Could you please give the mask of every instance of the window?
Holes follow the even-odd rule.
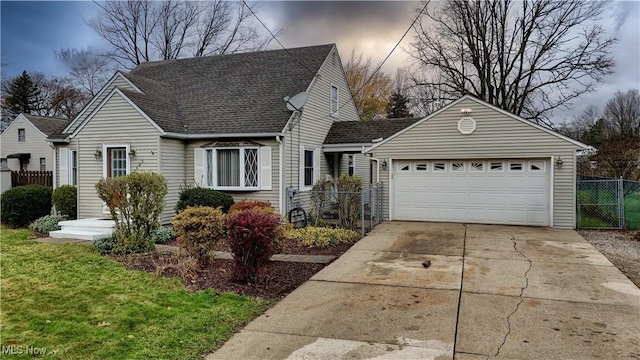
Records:
[[[529,164],[530,164],[529,171],[532,172],[540,172],[544,171],[544,161],[538,160],[540,161],[530,161]]]
[[[443,162],[434,162],[433,165],[433,171],[436,172],[440,172],[445,171],[445,163]]]
[[[107,147],[107,177],[114,177],[123,176],[127,175],[127,147]]]
[[[223,188],[235,190],[250,190],[257,189],[258,185],[258,148],[216,148],[206,150],[206,177],[208,185],[217,188]]]
[[[46,171],[46,158],[39,158],[40,166],[40,171]]]
[[[77,154],[77,150],[73,149],[70,152],[69,160],[70,162],[70,170],[69,168],[70,174],[70,185],[77,186],[78,184],[77,179],[78,159]]]
[[[25,129],[18,129],[18,141],[21,142],[25,142],[26,140]]]
[[[503,163],[501,162],[491,162],[490,165],[489,171],[496,172],[502,172],[503,170]]]
[[[470,171],[475,172],[480,172],[484,171],[484,163],[482,162],[471,162],[470,165]]]
[[[427,163],[417,163],[416,166],[416,171],[427,171]]]
[[[509,162],[509,171],[524,171],[523,162],[517,161],[512,161],[514,162]]]
[[[410,163],[408,162],[398,162],[397,165],[398,171],[410,171]]]
[[[338,110],[338,87],[334,85],[331,85],[330,99],[330,103],[331,115],[333,115],[337,114]]]
[[[349,176],[353,176],[354,175],[355,167],[355,159],[353,154],[349,154],[348,157],[348,174]]]
[[[464,162],[452,162],[451,165],[451,171],[454,172],[461,172],[465,170]]]
[[[8,163],[6,158],[1,158],[0,161],[0,167],[8,167]]]
[[[304,187],[313,187],[314,167],[314,152],[311,150],[304,150]]]

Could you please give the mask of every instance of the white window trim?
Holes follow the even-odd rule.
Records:
[[[111,148],[122,148],[122,147],[126,148],[126,175],[130,174],[130,168],[131,162],[129,157],[130,151],[130,144],[103,144],[102,154],[103,170],[103,177],[106,178],[108,174],[107,175],[108,164],[107,166],[108,156],[108,149]]]
[[[18,128],[18,142],[26,142],[26,129],[24,128]],[[23,134],[23,140],[20,140],[21,136],[20,135],[21,130]]]
[[[503,161],[489,161],[488,165],[488,171],[491,172],[504,172],[505,170],[505,162]],[[501,164],[501,168],[499,169],[493,169],[491,165],[495,163],[495,164],[499,163]]]
[[[300,158],[299,173],[299,188],[303,191],[307,191],[312,190],[313,187],[319,179],[320,169],[320,160],[319,162],[320,149],[309,146],[300,145],[300,149],[299,158]],[[313,154],[313,167],[312,171],[313,173],[312,184],[309,186],[304,183],[305,163],[305,151],[311,151]]]
[[[330,89],[330,102],[329,100],[330,114],[331,116],[336,117],[338,116],[339,108],[339,103],[340,93],[339,88],[336,84],[332,83],[331,82]],[[336,106],[336,110],[334,113],[333,108],[333,97],[332,99],[333,88],[337,89],[336,90],[336,102],[335,100]]]
[[[46,158],[44,157],[40,157],[39,160],[39,167],[40,171],[41,171],[46,171]],[[43,169],[43,164],[44,166],[44,170]]]
[[[76,183],[74,183],[73,178],[73,155],[75,152],[76,156],[76,169],[78,168],[78,164],[79,160],[78,155],[78,150],[75,148],[70,148],[68,151],[68,158],[67,162],[68,170],[67,168],[68,174],[68,183],[69,185],[78,186],[77,172],[76,175]]]
[[[202,148],[205,150],[204,155],[204,181],[207,181],[210,169],[208,168],[207,153],[210,149],[212,152],[211,177],[214,183],[215,184],[206,184],[206,187],[214,190],[237,191],[257,191],[261,189],[261,166],[262,162],[260,148],[259,146],[242,146],[240,147],[210,147]],[[233,150],[235,149],[239,150],[239,159],[241,172],[240,173],[240,182],[241,186],[217,186],[217,150]],[[256,150],[257,156],[257,186],[244,186],[246,177],[244,164],[245,162],[245,150],[252,149]]]
[[[520,173],[521,172],[525,172],[526,166],[527,166],[526,161],[520,160],[515,160],[513,161],[508,161],[508,172],[516,172]],[[520,164],[521,168],[520,170],[516,169],[512,169],[511,166],[516,164]]]
[[[356,174],[356,158],[355,154],[348,154],[347,161],[347,175],[352,176]],[[349,164],[349,160],[351,160],[351,164]],[[351,174],[348,173],[351,172]]]

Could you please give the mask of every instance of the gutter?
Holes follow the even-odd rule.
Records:
[[[185,134],[170,132],[166,132],[164,136],[165,137],[188,140],[197,139],[223,138],[239,138],[256,137],[269,138],[273,137],[282,136],[282,132],[258,133],[242,133],[214,134],[216,133],[208,134]]]
[[[279,210],[280,214],[284,214],[284,206],[283,208],[284,198],[283,184],[284,174],[283,163],[284,151],[284,147],[280,136],[276,136],[276,141],[278,142],[279,152],[279,177],[278,186],[279,206]]]

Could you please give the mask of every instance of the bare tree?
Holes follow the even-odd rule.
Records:
[[[449,100],[470,94],[520,116],[549,125],[548,116],[556,108],[565,107],[573,100],[594,89],[594,83],[613,72],[614,62],[610,54],[615,39],[607,37],[603,28],[596,23],[609,3],[601,1],[577,0],[558,1],[554,0],[497,0],[485,1],[448,0],[428,5],[422,18],[415,26],[416,35],[410,49],[410,53],[422,70],[440,76],[441,81],[419,84],[428,87],[439,87]]]
[[[561,124],[555,126],[555,129],[561,133],[574,139],[589,142],[585,138],[589,132],[596,128],[596,124],[602,117],[602,113],[596,105],[591,104],[579,115],[574,117],[570,122],[565,121]]]
[[[626,92],[617,91],[611,99],[606,104],[604,112],[604,116],[610,129],[614,132],[623,136],[634,137],[640,137],[640,92],[636,89],[631,89]]]
[[[268,45],[270,38],[260,35],[257,28],[251,20],[251,13],[242,2],[231,2],[223,0],[215,0],[204,2],[172,0],[159,1],[139,0],[109,1],[97,3],[100,8],[99,14],[88,22],[97,34],[107,41],[111,47],[111,51],[106,55],[125,67],[131,67],[147,61],[174,59],[187,56],[204,56],[262,49]]]
[[[363,53],[357,54],[354,48],[350,57],[345,66],[345,73],[352,95],[354,101],[362,119],[369,120],[386,116],[387,105],[393,89],[393,82],[389,76],[379,71],[373,74],[372,62],[371,57],[363,59]]]
[[[60,77],[47,78],[43,73],[35,72],[30,75],[34,84],[39,90],[34,108],[30,113],[36,115],[54,117],[72,118],[79,112],[89,99],[89,97],[81,91],[73,86],[71,79]]]
[[[107,81],[111,75],[114,69],[109,59],[89,51],[89,50],[68,48],[55,52],[56,57],[68,68],[70,76],[75,86],[83,91],[90,97],[95,96],[100,89]]]

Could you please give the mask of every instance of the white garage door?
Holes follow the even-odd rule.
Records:
[[[393,220],[411,220],[457,222],[549,226],[550,192],[550,162],[544,159],[528,160],[428,160],[394,161],[394,169],[392,202]]]

